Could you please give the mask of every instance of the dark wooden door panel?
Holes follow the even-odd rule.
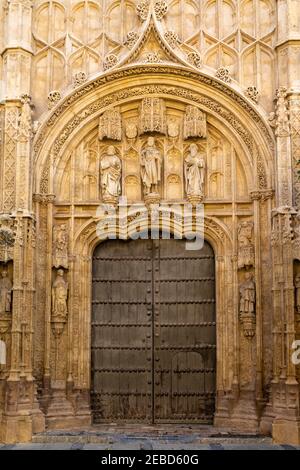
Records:
[[[201,252],[187,251],[183,240],[139,240],[126,242],[117,240],[104,243],[95,250],[93,262],[93,316],[92,339],[92,407],[95,422],[127,421],[160,422],[192,422],[211,423],[214,411],[216,347],[214,253],[207,243]]]

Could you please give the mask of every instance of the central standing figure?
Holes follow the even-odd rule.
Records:
[[[149,136],[146,147],[142,150],[141,159],[141,175],[143,183],[145,190],[145,195],[154,194],[158,194],[158,185],[161,180],[161,175],[162,157],[160,152],[155,143],[155,139]]]

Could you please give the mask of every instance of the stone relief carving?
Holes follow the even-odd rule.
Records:
[[[162,61],[161,56],[159,52],[155,51],[156,52],[147,52],[146,57],[145,55],[144,63],[149,64],[147,63],[151,64],[162,63]]]
[[[176,140],[179,137],[180,133],[180,125],[177,119],[173,118],[169,118],[171,119],[168,119],[167,128],[167,133],[170,139]]]
[[[21,96],[21,100],[22,106],[19,118],[18,135],[18,139],[21,141],[25,141],[23,142],[29,141],[32,136],[32,115],[31,102],[31,98],[29,95],[25,94]]]
[[[190,52],[187,56],[187,60],[189,63],[197,68],[201,68],[202,64],[202,62],[200,54],[196,52]]]
[[[186,112],[184,118],[184,139],[195,138],[193,137],[207,138],[207,127],[206,114],[196,107],[191,105],[186,107]]]
[[[99,129],[99,138],[102,142],[105,138],[117,141],[122,141],[122,120],[119,107],[113,108],[104,112],[100,118]]]
[[[118,61],[118,57],[114,54],[110,54],[106,56],[103,65],[104,71],[106,71],[113,67],[117,65]]]
[[[69,265],[68,254],[69,238],[68,227],[66,224],[64,224],[53,226],[53,266],[56,268],[63,268],[68,269]]]
[[[167,42],[170,46],[170,47],[174,48],[178,46],[179,43],[180,45],[180,40],[177,33],[174,31],[170,30],[165,32],[164,37]]]
[[[138,33],[134,31],[129,31],[131,32],[128,32],[126,39],[124,43],[129,49],[132,49],[136,43],[138,41],[139,37]]]
[[[125,123],[125,134],[128,140],[133,141],[138,137],[138,128],[137,121],[135,120],[130,120]]]
[[[136,11],[138,16],[143,23],[147,18],[148,17],[150,1],[148,0],[142,0],[137,6]]]
[[[140,127],[139,131],[140,135],[146,133],[151,132],[155,132],[163,134],[167,133],[166,132],[166,111],[164,99],[148,97],[143,99],[141,104],[139,113],[140,115]]]
[[[155,13],[158,20],[161,20],[166,14],[168,10],[168,6],[166,2],[167,1],[156,1],[154,8]]]
[[[13,219],[8,216],[1,216],[0,219],[0,261],[6,263],[14,258],[14,246],[16,235],[15,223]]]
[[[278,137],[287,137],[290,135],[290,131],[289,114],[287,96],[287,91],[286,87],[280,87],[276,93],[276,101],[275,112],[270,113],[269,119],[270,125],[275,128],[275,135]]]
[[[295,305],[297,314],[300,314],[300,274],[297,274],[295,278]]]
[[[7,269],[4,268],[2,272],[1,271],[0,288],[0,316],[6,315],[7,313],[11,313],[12,307],[12,292],[13,286],[12,282],[9,277]]]
[[[240,321],[243,327],[244,336],[251,339],[255,336],[256,318],[255,306],[256,298],[256,289],[255,284],[252,273],[246,272],[245,275],[245,280],[240,286]]]
[[[253,222],[247,221],[248,222],[243,222],[239,225],[238,230],[238,268],[241,269],[250,267],[254,266],[255,260],[254,248],[253,239],[253,230],[254,226]]]
[[[190,146],[189,153],[185,159],[184,168],[185,175],[186,189],[187,196],[190,202],[194,203],[201,202],[204,197],[204,188],[206,168],[206,162],[204,156],[200,153],[197,145],[193,143]]]
[[[144,190],[145,196],[158,195],[158,186],[161,180],[162,170],[162,156],[160,150],[157,148],[154,137],[149,137],[147,143],[146,147],[142,150],[141,159],[141,174]]]
[[[109,146],[106,153],[102,158],[100,163],[101,177],[101,185],[103,201],[106,202],[115,204],[118,200],[118,198],[121,193],[121,184],[122,164],[120,159],[117,155],[116,150],[114,146]]]
[[[87,74],[84,72],[79,72],[74,75],[74,79],[73,84],[74,88],[75,88],[81,85],[87,81]]]
[[[256,87],[257,86],[249,86],[245,91],[246,96],[248,96],[253,102],[258,103],[259,97],[259,93]]]
[[[230,70],[226,67],[222,66],[218,68],[215,75],[217,78],[225,82],[226,83],[230,83],[231,81]]]
[[[61,100],[62,96],[60,92],[61,91],[53,90],[55,91],[51,91],[48,96],[48,109],[52,109],[57,103],[57,102]]]
[[[52,288],[52,313],[51,317],[52,327],[55,335],[60,336],[63,331],[66,321],[67,323],[68,311],[67,303],[68,295],[68,284],[64,278],[64,269],[59,269],[56,274],[56,277],[53,283]]]

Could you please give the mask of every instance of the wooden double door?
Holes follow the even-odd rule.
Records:
[[[215,398],[216,356],[215,275],[214,252],[207,242],[201,251],[187,251],[185,240],[160,240],[113,240],[102,243],[95,250],[93,260],[92,357],[91,403],[94,423],[129,422],[160,423],[211,423],[213,419]]]

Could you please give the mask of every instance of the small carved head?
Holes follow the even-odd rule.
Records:
[[[62,269],[58,269],[57,274],[58,276],[63,277],[64,277],[64,270]]]
[[[198,152],[198,148],[197,144],[193,143],[190,146],[190,151],[192,156],[196,156]]]
[[[153,147],[155,146],[155,141],[154,137],[150,136],[148,139],[147,144],[148,142],[148,146]]]

